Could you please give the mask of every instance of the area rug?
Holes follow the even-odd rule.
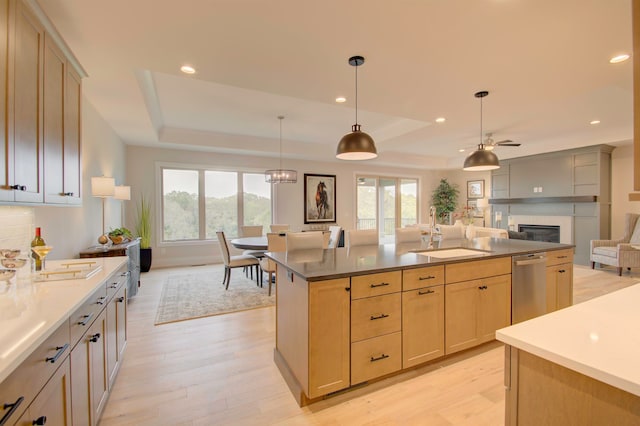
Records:
[[[224,269],[217,271],[200,272],[168,276],[163,286],[162,292],[156,315],[155,325],[217,315],[275,305],[275,291],[268,297],[267,281],[263,288],[257,286],[255,281],[245,277],[241,269],[232,269],[231,280],[227,291],[222,284]]]

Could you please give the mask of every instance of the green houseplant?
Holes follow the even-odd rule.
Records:
[[[150,269],[152,260],[151,241],[151,209],[149,200],[142,195],[140,198],[140,202],[137,211],[136,232],[140,240],[140,268],[141,272],[148,272]]]
[[[130,230],[124,227],[113,229],[108,233],[109,237],[114,244],[120,244],[124,242],[130,241],[133,237],[133,236]]]
[[[441,178],[438,187],[436,187],[432,194],[432,204],[436,209],[436,214],[439,223],[445,223],[452,212],[456,210],[458,200],[459,192],[457,185],[449,183],[446,178]]]

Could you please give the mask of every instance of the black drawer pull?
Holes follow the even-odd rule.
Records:
[[[83,315],[82,318],[84,318],[84,320],[77,323],[79,325],[86,326],[90,321],[94,314],[93,312],[87,315]]]
[[[381,356],[377,357],[371,357],[370,362],[373,362],[385,359],[389,357],[389,355],[383,354]]]
[[[425,280],[435,279],[437,277],[433,276],[430,275],[425,277],[420,277],[418,278],[420,281]]]
[[[567,271],[563,269],[558,271],[560,273],[564,273]]]
[[[97,333],[93,335],[89,338],[90,343],[91,342],[96,342],[100,339],[101,335],[100,333]]]
[[[345,291],[349,292],[350,291],[350,287],[345,287]]]
[[[116,299],[116,301],[120,303],[122,303],[124,301],[124,297],[122,296]]]
[[[376,320],[386,318],[390,316],[387,314],[381,314],[377,316],[370,316],[370,320]]]
[[[109,288],[114,289],[116,289],[118,287],[118,283],[116,282],[117,283],[112,283],[109,287]]]
[[[26,191],[26,186],[22,185],[11,185],[10,188],[11,189],[23,191]]]
[[[487,286],[485,285],[481,286],[479,286],[478,289],[481,290],[486,290],[487,288]]]
[[[5,403],[3,406],[4,411],[5,410],[9,409],[9,410],[0,420],[0,426],[2,426],[6,424],[9,419],[18,408],[24,400],[24,396],[20,396],[14,403],[10,404]]]
[[[52,357],[48,357],[46,358],[46,362],[55,363],[60,356],[64,353],[69,346],[69,345],[70,344],[66,343],[64,345],[60,347],[61,346],[56,347],[57,353]]]
[[[564,256],[557,256],[558,259],[561,259],[569,257],[566,255],[562,255]]]
[[[129,271],[124,271],[126,272],[122,272],[120,275],[120,276],[125,277],[129,275],[130,273]]]
[[[424,291],[418,291],[418,295],[425,295],[435,293],[435,291],[430,289],[429,290],[422,292]]]
[[[100,296],[96,302],[96,304],[101,305],[103,305],[106,298],[105,296],[101,296],[101,298]]]
[[[64,196],[72,197],[74,193],[72,192],[65,192],[61,194]]]
[[[391,283],[381,282],[383,283],[375,284],[371,284],[370,287],[373,288],[387,286],[391,285],[389,284]]]
[[[35,420],[33,420],[32,425],[45,425],[47,421],[47,420],[46,416],[41,416]]]

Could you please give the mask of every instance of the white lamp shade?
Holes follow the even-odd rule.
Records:
[[[477,200],[477,204],[476,204],[478,209],[482,210],[488,207],[488,200],[485,198],[481,198]]]
[[[131,200],[131,190],[130,186],[115,186],[114,197],[115,199],[122,200]]]
[[[110,177],[91,177],[91,188],[92,196],[105,198],[114,196],[115,190],[115,179]]]

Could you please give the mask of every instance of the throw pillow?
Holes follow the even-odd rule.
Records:
[[[636,225],[632,235],[629,242],[635,245],[640,244],[640,220],[636,221]]]
[[[513,231],[509,230],[508,233],[509,239],[516,239],[527,240],[527,232],[521,232]]]

